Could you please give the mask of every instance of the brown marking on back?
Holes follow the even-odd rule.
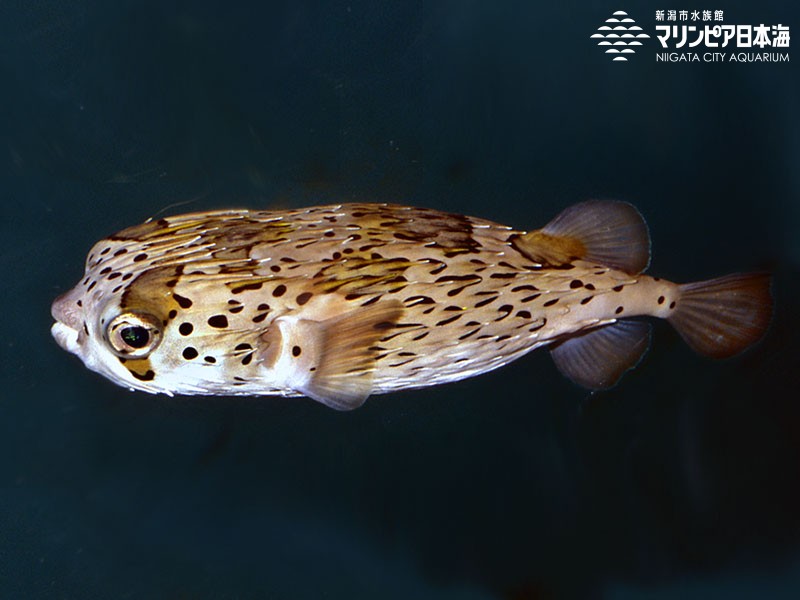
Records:
[[[523,236],[515,234],[510,237],[510,244],[524,256],[536,262],[552,267],[562,267],[570,264],[575,260],[582,258],[586,253],[586,249],[581,240],[567,236],[555,236],[536,230]]]

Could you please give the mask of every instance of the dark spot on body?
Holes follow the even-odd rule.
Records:
[[[182,354],[183,358],[187,360],[191,360],[197,357],[198,356],[198,352],[195,348],[191,347],[188,347],[183,350]]]
[[[657,301],[659,305],[664,303],[665,301],[665,297],[663,296],[659,296],[657,300]]]
[[[120,272],[113,272],[115,273],[111,273],[108,277],[109,280],[112,280],[118,278],[122,276],[122,273]]]
[[[263,282],[259,281],[236,286],[231,288],[231,293],[236,294],[246,291],[252,291],[261,289],[263,286]]]
[[[146,260],[149,256],[145,253],[141,253],[136,255],[133,259],[134,262],[140,262]]]
[[[82,300],[79,300],[76,302],[77,306],[82,307],[83,305]]]
[[[542,328],[546,325],[547,321],[547,318],[543,318],[541,323],[529,328],[528,332],[534,332]]]
[[[462,314],[458,314],[453,316],[437,322],[435,326],[443,326],[451,323],[459,319],[463,316]]]
[[[583,305],[587,304],[593,300],[594,296],[590,296],[583,298],[580,302],[581,305]]]
[[[362,307],[371,305],[379,301],[382,295],[378,295],[374,297],[361,304]]]
[[[168,314],[168,318],[170,319],[174,319],[177,315],[177,310],[173,309],[171,309]]]
[[[113,256],[117,257],[127,253],[127,249],[125,248],[121,248],[116,251],[115,252]]]
[[[669,306],[670,309],[674,309],[676,306],[676,302],[674,301],[672,301]]]
[[[487,305],[492,302],[496,301],[499,297],[500,296],[495,296],[493,297],[487,298],[478,302],[473,306],[476,308],[480,308]]]
[[[270,310],[270,306],[269,305],[265,303],[262,303],[257,306],[257,310],[260,311],[268,311]]]
[[[215,357],[211,356],[205,356],[204,359],[205,362],[212,364],[216,363],[216,361]]]
[[[430,272],[431,275],[436,275],[440,273],[447,268],[447,264],[443,262],[437,261],[432,261],[438,263],[439,266],[432,270]]]
[[[287,289],[285,285],[281,284],[280,284],[273,290],[272,295],[275,297],[279,297],[283,295],[286,291]]]
[[[191,323],[185,322],[179,326],[179,333],[184,336],[190,336],[193,331],[193,326]]]
[[[623,312],[624,308],[623,306],[618,306],[615,310],[615,314],[620,314]]]
[[[404,301],[410,304],[407,306],[412,307],[421,304],[434,304],[435,300],[427,296],[418,295],[408,297]]]
[[[90,284],[87,289],[87,292],[92,290],[96,285],[96,281],[93,280]]]
[[[500,312],[505,312],[507,313],[512,311],[513,310],[513,306],[508,304],[500,306],[497,310]]]
[[[192,300],[188,298],[181,296],[178,294],[173,292],[172,296],[181,308],[186,309],[190,308],[193,304]]]
[[[301,355],[302,351],[300,347],[300,346],[295,345],[292,349],[292,355],[293,357],[297,357]]]
[[[281,267],[278,265],[272,265],[270,268],[271,271],[276,273],[281,271]]]
[[[483,280],[480,276],[473,274],[468,275],[462,275],[464,276],[454,275],[442,276],[436,279],[434,283],[447,283],[452,282],[473,281],[474,283],[478,283]]]
[[[243,311],[245,307],[242,305],[238,305],[240,306],[236,306],[229,309],[229,312],[233,314],[237,314]]]
[[[258,323],[263,322],[266,318],[268,314],[268,313],[265,312],[257,315],[251,319],[253,323]]]
[[[249,353],[241,359],[241,364],[246,366],[247,365],[252,361],[253,353]]]
[[[299,294],[296,299],[297,304],[301,306],[307,303],[313,295],[311,292],[304,292],[300,294]]]
[[[624,286],[625,285],[618,285],[614,287],[611,289],[615,292],[620,292],[623,290]]]
[[[111,270],[112,270],[110,266],[107,266],[100,271],[100,275],[105,275],[111,272]]]
[[[87,336],[89,335],[89,332],[88,327],[85,321],[83,323],[83,327],[84,331]]]
[[[571,289],[575,289],[583,287],[583,283],[580,279],[575,279],[570,282],[570,287]]]
[[[590,283],[588,283],[584,285],[584,288],[588,290],[593,291],[596,289],[594,285]]]
[[[130,279],[133,275],[133,273],[129,273],[131,272],[124,274],[122,278],[122,281],[126,281]]]
[[[208,323],[211,327],[218,328],[224,328],[228,327],[228,321],[226,315],[214,315],[208,319]]]
[[[155,378],[155,374],[153,370],[148,370],[145,374],[140,374],[130,368],[129,370],[134,377],[142,381],[150,381]]]
[[[517,312],[516,316],[522,318],[526,319],[530,319],[531,317],[531,313],[526,310],[522,310]]]
[[[545,302],[543,305],[545,307],[549,307],[555,305],[559,300],[558,298],[554,298]]]

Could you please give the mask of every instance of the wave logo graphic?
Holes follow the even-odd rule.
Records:
[[[611,56],[613,61],[627,62],[627,55],[635,54],[635,47],[643,45],[641,40],[651,37],[644,33],[641,27],[635,24],[634,19],[630,18],[625,11],[615,11],[612,16],[605,20],[605,24],[599,27],[596,33],[592,35],[590,39],[598,39],[598,46],[606,47],[605,53]]]

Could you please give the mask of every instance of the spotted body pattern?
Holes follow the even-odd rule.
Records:
[[[618,202],[588,202],[567,209],[545,228],[529,233],[484,220],[427,209],[380,204],[350,204],[281,211],[234,210],[198,213],[149,221],[100,241],[90,252],[83,281],[53,304],[53,335],[64,348],[80,356],[88,367],[124,386],[154,393],[309,396],[339,410],[358,407],[369,395],[454,381],[495,369],[540,346],[550,344],[561,372],[587,387],[608,387],[637,362],[649,343],[649,326],[630,317],[648,315],[671,319],[690,344],[705,354],[724,356],[738,352],[761,336],[769,319],[768,279],[761,275],[739,275],[683,286],[641,274],[650,259],[647,227],[633,206]]]

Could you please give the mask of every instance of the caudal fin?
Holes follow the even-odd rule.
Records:
[[[679,285],[680,294],[675,310],[668,320],[688,344],[698,353],[715,358],[725,358],[738,354],[763,336],[770,322],[772,310],[772,301],[770,293],[770,275],[764,273],[734,274],[706,281]]]

